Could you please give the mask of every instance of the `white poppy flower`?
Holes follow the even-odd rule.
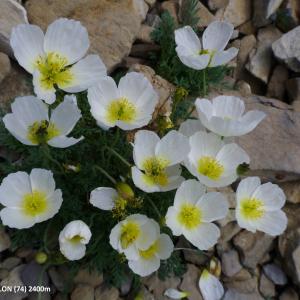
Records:
[[[236,56],[239,50],[233,47],[227,50],[224,50],[230,39],[234,30],[233,25],[227,22],[215,21],[210,24],[205,30],[202,37],[202,46],[200,40],[197,35],[189,25],[182,28],[175,30],[176,53],[183,64],[191,68],[198,70],[204,69],[208,67],[214,67],[226,64]]]
[[[21,66],[33,75],[34,90],[38,97],[51,104],[55,101],[55,94],[56,86],[61,89],[67,92],[72,93],[83,91],[95,84],[98,79],[106,75],[106,68],[98,55],[89,55],[84,58],[89,46],[89,40],[86,28],[78,21],[61,18],[49,25],[45,35],[37,25],[21,24],[14,27],[11,34],[10,43],[16,58]]]
[[[199,118],[204,126],[215,133],[225,137],[234,136],[240,136],[248,133],[254,129],[265,117],[266,115],[264,112],[256,110],[250,111],[244,114],[245,108],[244,102],[240,98],[232,96],[218,96],[211,101],[204,99],[197,99],[195,103]]]
[[[112,77],[108,77],[104,78],[98,82],[98,84],[88,89],[88,98],[91,108],[91,112],[100,127],[106,129],[117,126],[124,130],[130,130],[142,127],[148,124],[152,118],[152,115],[158,102],[158,95],[147,78],[142,74],[135,72],[130,72],[120,79],[118,87]]]
[[[236,210],[236,218],[239,226],[253,232],[257,230],[264,232],[272,236],[276,236],[283,233],[287,226],[287,218],[285,213],[281,209],[284,205],[286,198],[284,193],[278,185],[270,183],[261,184],[259,177],[248,177],[240,182],[236,194],[237,203]]]
[[[83,136],[77,139],[72,137],[67,137],[81,117],[81,113],[76,103],[76,97],[73,95],[67,95],[62,103],[59,104],[55,109],[51,111],[51,115],[49,118],[49,106],[47,105],[41,100],[33,96],[17,97],[11,106],[12,113],[6,114],[3,119],[6,128],[14,137],[24,144],[34,146],[45,143],[53,147],[64,148],[74,145],[83,139]]]
[[[222,219],[228,214],[228,204],[225,198],[221,193],[213,192],[205,193],[205,187],[199,182],[195,180],[187,180],[181,184],[176,193],[173,207],[169,207],[166,216],[166,225],[172,230],[173,234],[177,236],[182,235],[196,247],[201,250],[207,250],[215,245],[220,235],[220,230],[216,225],[211,222]]]
[[[224,293],[224,289],[219,279],[213,275],[206,269],[204,269],[200,277],[199,283],[199,287],[204,300],[219,300],[223,297]]]
[[[18,172],[9,174],[8,176],[4,178],[0,187],[0,202],[4,207],[0,212],[0,216],[3,224],[12,228],[16,228],[20,229],[32,227],[34,224],[42,222],[51,218],[59,211],[63,200],[62,197],[62,193],[60,189],[55,189],[55,183],[52,172],[44,169],[32,169],[32,170],[29,176],[26,172]]]
[[[184,178],[180,176],[181,172],[180,164],[187,156],[189,149],[188,138],[181,134],[175,131],[171,131],[161,139],[159,138],[157,134],[151,131],[142,130],[136,133],[135,138],[133,154],[134,161],[136,166],[132,168],[132,177],[135,185],[142,190],[149,193],[163,191],[169,191],[177,188],[184,179]]]
[[[189,293],[188,292],[184,292],[177,290],[173,288],[171,288],[167,289],[164,293],[164,296],[166,296],[171,299],[182,299],[188,297]]]
[[[128,261],[128,266],[134,273],[139,275],[143,277],[147,276],[154,272],[158,270],[160,266],[160,260],[168,259],[173,251],[174,247],[173,242],[167,234],[160,234],[157,240],[152,243],[147,249],[143,250],[139,249],[136,258]]]
[[[199,179],[199,181],[209,187],[224,187],[234,182],[238,178],[237,169],[239,165],[245,163],[249,164],[250,160],[246,152],[235,143],[226,144],[221,138],[213,133],[197,132],[190,139],[190,145],[191,149],[187,159],[185,165],[192,174]]]
[[[200,120],[190,119],[188,119],[181,123],[181,124],[178,131],[182,134],[187,137],[191,137],[194,133],[201,131],[205,131],[206,130],[204,126],[202,124]]]
[[[98,187],[91,192],[90,201],[91,204],[96,207],[102,210],[107,210],[111,211],[115,206],[117,201],[121,198],[116,190],[117,189],[106,187]]]
[[[124,253],[127,259],[137,259],[139,250],[146,250],[156,241],[159,236],[159,225],[153,219],[149,219],[147,216],[139,214],[134,214],[127,217],[127,218],[115,225],[110,234],[110,243],[112,247],[120,253]]]
[[[89,242],[92,235],[90,229],[83,221],[79,220],[74,220],[67,224],[64,228],[59,235],[59,240],[60,250],[63,255],[69,260],[79,260],[84,257],[86,250],[86,246]]]

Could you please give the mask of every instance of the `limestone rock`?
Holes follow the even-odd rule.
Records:
[[[200,293],[199,287],[198,284],[200,276],[199,270],[196,266],[189,264],[187,266],[187,271],[184,275],[182,281],[180,285],[180,290],[189,292],[189,294],[188,298],[191,300],[201,300],[203,299]]]
[[[242,268],[242,267],[239,261],[239,257],[238,252],[232,249],[223,253],[221,259],[222,267],[222,271],[226,276],[230,277],[234,275],[239,272]]]
[[[293,101],[300,101],[300,77],[295,77],[297,78],[292,78],[286,81],[286,88],[289,95],[289,98]]]
[[[0,3],[0,52],[3,52],[12,57],[13,57],[13,53],[9,41],[12,28],[17,25],[20,24],[28,23],[26,11],[22,5],[13,0],[1,0]]]
[[[268,5],[269,1],[254,0],[253,3],[253,16],[252,20],[253,24],[256,28],[259,28],[267,25],[271,23],[271,19],[270,21],[267,17]]]
[[[280,184],[280,186],[283,190],[286,196],[287,201],[295,204],[298,203],[300,203],[300,182],[298,181],[293,181],[289,182],[284,182]]]
[[[0,252],[4,251],[8,249],[10,247],[11,243],[9,235],[5,232],[5,231],[3,227],[0,230]]]
[[[71,295],[71,300],[94,300],[94,288],[88,285],[87,285],[79,284],[81,285],[77,285],[75,289],[73,291]]]
[[[285,91],[286,80],[287,82],[289,75],[288,69],[285,66],[281,65],[277,65],[274,70],[271,76],[268,86],[267,96],[269,97],[273,97],[277,99],[283,99]]]
[[[274,237],[269,236],[261,232],[252,233],[248,231],[244,230],[234,237],[234,244],[240,252],[242,260],[243,265],[249,268],[255,269],[262,259],[264,255],[272,249]]]
[[[168,0],[163,2],[162,2],[161,6],[161,10],[164,12],[169,12],[169,13],[173,18],[176,24],[178,24],[178,18],[179,4],[177,0]]]
[[[273,42],[272,47],[275,57],[281,61],[285,62],[288,67],[292,70],[296,72],[300,72],[300,25],[292,30],[286,33],[280,38]]]
[[[229,2],[224,12],[224,20],[229,22],[233,24],[235,28],[236,27],[248,21],[251,17],[251,0],[229,0]]]
[[[269,0],[268,3],[267,11],[266,16],[268,18],[273,14],[275,13],[278,8],[279,8],[283,1],[284,0]]]
[[[271,69],[273,64],[272,57],[272,43],[277,40],[281,36],[281,32],[277,28],[273,26],[269,26],[259,30],[257,37],[258,42],[256,48],[251,51],[249,59],[249,62],[246,67],[250,73],[264,82],[267,83],[270,75]]]
[[[299,297],[297,293],[294,289],[290,288],[288,288],[280,295],[279,300],[299,300]]]
[[[74,279],[74,283],[88,284],[89,285],[93,287],[96,287],[100,285],[103,281],[103,274],[101,274],[96,271],[94,271],[90,272],[89,270],[85,269],[80,269]]]
[[[151,38],[151,33],[153,30],[154,29],[150,26],[143,24],[141,27],[137,37],[137,39],[144,43],[153,43],[152,39]]]
[[[118,300],[119,298],[119,290],[114,287],[109,287],[105,285],[102,285],[96,289],[95,292],[95,300]]]
[[[89,52],[99,54],[110,72],[121,63],[122,59],[129,54],[133,43],[140,31],[141,23],[145,18],[148,7],[143,0],[125,0],[121,1],[111,0],[87,0],[67,1],[53,0],[50,4],[48,0],[28,0],[26,4],[29,20],[33,23],[38,25],[44,29],[52,22],[59,17],[66,17],[75,19],[81,21],[88,31],[91,45]]]
[[[263,274],[261,274],[259,285],[259,289],[262,295],[267,298],[270,297],[274,297],[276,293],[275,288],[275,287],[274,283],[270,280]]]
[[[287,278],[286,274],[282,271],[281,267],[274,263],[272,263],[270,264],[264,265],[263,268],[264,272],[269,279],[272,280],[273,283],[277,285],[285,285],[287,282]]]
[[[11,66],[9,58],[5,53],[1,53],[0,51],[0,83],[9,73],[11,69]]]
[[[228,4],[229,0],[209,0],[208,3],[208,5],[211,10],[215,10],[225,8]]]
[[[257,292],[251,293],[247,293],[249,294],[239,292],[233,289],[228,289],[226,292],[225,296],[224,296],[223,300],[264,300],[264,298]]]
[[[3,269],[9,270],[9,271],[17,266],[21,263],[21,259],[17,257],[12,256],[7,258],[0,264],[0,268]]]

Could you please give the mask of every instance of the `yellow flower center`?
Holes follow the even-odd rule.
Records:
[[[139,236],[141,232],[140,228],[138,224],[132,221],[131,222],[127,222],[127,223],[122,225],[120,239],[122,248],[124,249],[128,248],[131,244],[135,242]]]
[[[54,85],[58,85],[61,87],[66,87],[71,83],[74,78],[73,74],[71,72],[69,67],[67,66],[68,62],[67,58],[55,52],[49,52],[46,57],[41,57],[37,60],[35,64],[41,75],[40,82],[42,87],[47,90],[52,89]]]
[[[146,159],[143,164],[143,168],[145,172],[144,180],[145,180],[147,184],[152,185],[157,184],[161,186],[166,186],[168,183],[168,177],[166,173],[166,168],[169,164],[168,160],[163,158],[151,157],[153,158]]]
[[[201,277],[203,279],[207,279],[210,275],[209,271],[206,269],[205,268],[202,272]]]
[[[31,217],[34,217],[45,212],[46,211],[48,206],[47,203],[46,193],[39,191],[33,191],[32,193],[26,194],[24,195],[22,203],[22,206],[24,214]]]
[[[156,241],[155,243],[150,246],[147,250],[139,250],[139,253],[142,258],[147,260],[148,259],[154,258],[153,257],[158,251],[158,242]]]
[[[195,228],[201,224],[202,213],[200,209],[194,205],[186,203],[182,205],[179,212],[177,216],[178,222],[185,227],[185,228],[190,230]]]
[[[27,137],[33,144],[40,144],[45,143],[51,139],[59,135],[61,133],[60,132],[54,123],[50,123],[46,120],[42,120],[44,121],[38,121],[34,122],[30,127],[29,125]]]
[[[120,99],[113,100],[110,104],[107,109],[107,121],[111,123],[115,123],[117,121],[122,121],[126,123],[130,123],[135,120],[137,114],[135,105],[131,103],[128,99],[124,98],[118,98]]]
[[[224,171],[224,168],[215,158],[207,156],[203,156],[205,157],[200,158],[198,162],[198,172],[203,175],[206,176],[212,180],[217,180],[220,178]]]
[[[246,219],[251,220],[256,220],[260,218],[264,215],[265,210],[264,209],[264,205],[262,201],[258,199],[254,198],[246,198],[242,200],[241,199],[240,208],[240,212],[242,216]]]
[[[74,236],[70,239],[69,240],[70,242],[76,244],[80,243],[83,239],[83,237],[79,235],[76,235]]]

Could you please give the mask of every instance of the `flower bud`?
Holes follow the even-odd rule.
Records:
[[[35,257],[35,261],[39,264],[43,264],[47,261],[48,257],[46,253],[41,251],[40,251],[36,253]]]
[[[131,187],[127,184],[123,182],[119,182],[116,184],[116,188],[120,196],[125,199],[130,199],[134,198],[135,195],[134,192]]]

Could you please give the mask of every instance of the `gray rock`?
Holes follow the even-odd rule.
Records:
[[[94,300],[95,298],[94,292],[94,288],[88,285],[78,284],[72,292],[71,295],[71,300]]]
[[[283,65],[277,65],[273,71],[268,86],[267,96],[269,97],[273,97],[277,99],[281,99],[283,100],[285,92],[285,86],[289,76],[289,72],[287,68]]]
[[[286,274],[282,271],[281,267],[276,264],[272,263],[273,264],[268,264],[263,266],[263,268],[264,272],[269,279],[272,280],[273,283],[277,285],[285,285],[287,282],[287,278]]]
[[[239,261],[239,256],[236,250],[231,250],[223,253],[221,259],[222,267],[222,271],[226,276],[230,277],[234,275],[239,272],[242,268],[242,267]]]
[[[11,66],[9,58],[5,53],[0,52],[0,83],[9,73],[11,69]]]
[[[267,17],[268,5],[270,1],[269,0],[265,1],[258,0],[254,0],[253,3],[253,16],[252,21],[254,26],[258,28],[265,26],[271,23],[271,19],[270,21]]]
[[[49,278],[47,273],[41,265],[36,263],[35,261],[32,261],[23,268],[21,272],[21,278],[23,283],[28,286],[36,286],[40,285],[45,286],[49,286]]]
[[[109,287],[105,285],[102,285],[96,289],[95,292],[95,300],[118,300],[119,298],[119,290],[114,287]]]
[[[240,252],[242,259],[242,264],[249,268],[255,269],[262,259],[266,253],[272,249],[273,245],[273,241],[275,238],[267,235],[261,232],[257,232],[254,234],[248,231],[244,230],[239,233],[239,234],[235,236],[233,240],[234,244]]]
[[[224,9],[228,4],[229,0],[208,0],[208,5],[211,10]]]
[[[251,0],[229,0],[229,2],[224,12],[224,20],[229,22],[233,24],[235,28],[236,27],[248,21],[251,17]]]
[[[296,72],[300,72],[300,25],[292,30],[286,33],[280,38],[273,42],[272,47],[275,56],[281,61],[285,62],[288,67],[292,70]]]
[[[267,298],[274,297],[276,293],[275,288],[275,287],[274,283],[270,280],[263,274],[261,274],[259,285],[259,289],[262,295]]]
[[[12,28],[19,24],[28,23],[26,11],[22,5],[13,0],[0,0],[0,13],[1,11],[0,18],[0,52],[3,52],[12,57],[13,57],[13,53],[9,41]]]
[[[11,243],[10,239],[8,235],[5,231],[3,227],[1,228],[0,229],[0,252],[4,251],[8,249],[10,247]],[[1,92],[0,94],[1,96]],[[0,102],[1,104],[1,100]]]
[[[12,257],[14,256],[10,257],[9,257],[3,261],[0,265],[0,268],[9,270],[9,271],[14,268],[21,263],[21,259],[17,257]]]
[[[296,203],[300,203],[300,182],[298,181],[289,181],[291,182],[286,182],[280,183],[280,186],[283,190],[286,196],[286,198],[288,202],[296,204]]]
[[[268,0],[268,4],[266,17],[268,18],[277,11],[277,10],[280,6],[282,4],[283,0]]]
[[[294,289],[289,287],[290,288],[288,288],[280,295],[279,300],[299,300],[299,297],[297,293]]]
[[[264,298],[257,292],[252,293],[248,294],[241,293],[233,289],[228,289],[226,292],[224,297],[223,300],[264,300]]]
[[[57,268],[53,267],[52,267],[48,269],[48,274],[53,284],[58,291],[63,292],[67,283],[68,277],[60,273]]]
[[[291,100],[292,101],[300,101],[300,77],[295,77],[297,78],[292,78],[286,81],[286,88],[288,93]]]
[[[90,271],[86,269],[80,269],[74,279],[74,283],[88,284],[89,285],[93,287],[96,287],[103,283],[103,274],[101,274],[96,271]]]

